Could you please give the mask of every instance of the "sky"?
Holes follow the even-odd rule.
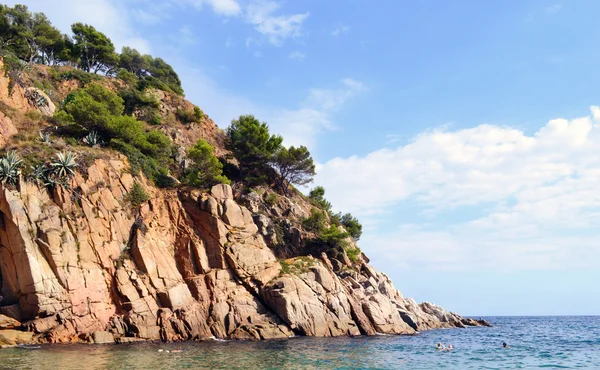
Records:
[[[108,35],[118,48],[130,46],[167,60],[179,74],[188,99],[199,106],[223,129],[239,114],[251,114],[268,123],[272,132],[283,135],[286,145],[307,145],[318,164],[314,185],[322,185],[335,210],[352,213],[365,225],[359,245],[376,268],[388,274],[405,297],[433,302],[464,315],[600,315],[600,190],[600,92],[600,29],[597,24],[600,2],[594,0],[562,1],[504,0],[479,1],[311,0],[33,0],[15,2],[27,4],[32,11],[42,11],[65,33],[75,21],[87,22]]]

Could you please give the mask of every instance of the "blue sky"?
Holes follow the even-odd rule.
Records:
[[[335,208],[356,214],[366,227],[360,245],[375,266],[389,275],[404,295],[437,303],[462,314],[491,315],[599,314],[600,208],[600,115],[598,85],[600,74],[600,29],[597,25],[598,1],[377,1],[355,0],[334,1],[182,0],[35,0],[23,2],[35,11],[44,11],[57,26],[66,31],[75,20],[90,23],[110,36],[119,48],[124,44],[166,59],[179,73],[188,97],[224,128],[238,114],[252,113],[266,122],[290,144],[307,144],[319,164],[316,184],[324,185]]]

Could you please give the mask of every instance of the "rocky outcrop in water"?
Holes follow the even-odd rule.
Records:
[[[217,185],[208,192],[183,187],[169,190],[155,188],[139,177],[151,199],[138,207],[131,206],[125,197],[135,181],[124,156],[103,152],[72,178],[68,188],[56,187],[52,189],[21,179],[17,187],[0,186],[0,346],[28,343],[63,343],[67,342],[124,343],[147,340],[198,340],[210,338],[253,339],[285,338],[296,335],[319,336],[394,334],[412,334],[425,329],[487,325],[482,321],[464,319],[435,305],[404,298],[386,275],[375,270],[363,254],[351,261],[345,252],[337,253],[307,247],[308,234],[301,229],[301,220],[309,215],[312,207],[302,196],[278,196],[268,201],[266,195],[274,195],[270,189],[233,189],[227,185]],[[44,115],[51,115],[55,108],[49,96],[37,89],[15,85],[8,94],[8,79],[0,76],[0,97],[4,112],[25,112],[35,110]],[[214,144],[218,153],[224,154],[222,131],[206,117],[200,122],[183,127],[166,125],[163,129],[177,145],[186,147],[201,137]],[[5,113],[0,113],[0,145],[5,146],[24,126],[23,120],[18,125]],[[160,111],[171,112],[175,104],[192,104],[160,93]],[[64,95],[76,86],[65,80],[55,93]]]

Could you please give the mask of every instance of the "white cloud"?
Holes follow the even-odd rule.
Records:
[[[393,149],[381,149],[363,157],[335,158],[317,167],[317,183],[328,189],[327,198],[339,209],[360,215],[376,228],[377,236],[366,237],[362,244],[367,246],[369,251],[380,250],[383,257],[393,259],[396,254],[405,262],[412,262],[438,268],[467,268],[474,263],[491,268],[551,268],[588,265],[600,257],[600,250],[596,246],[600,231],[596,228],[600,221],[600,194],[597,189],[600,179],[600,108],[592,107],[590,116],[570,120],[562,119],[551,120],[531,136],[513,128],[482,124],[474,128],[451,131],[437,129],[422,133],[409,144]],[[438,225],[424,230],[400,231],[386,227],[384,233],[377,229],[377,222],[390,222],[398,213],[418,224],[425,219]],[[413,213],[406,214],[403,209],[409,203]]]
[[[348,34],[350,31],[350,27],[343,25],[341,25],[334,29],[331,33],[331,35],[335,37],[339,36],[343,34]]]
[[[242,9],[238,1],[234,0],[184,0],[193,5],[199,9],[201,9],[206,5],[211,7],[215,13],[225,16],[236,16],[241,15]]]
[[[293,52],[288,55],[289,58],[295,60],[304,60],[306,56],[304,53],[296,51],[297,52]]]
[[[555,14],[561,11],[562,7],[562,5],[560,4],[554,4],[545,8],[545,12],[548,14]]]
[[[273,15],[279,9],[280,5],[274,1],[259,0],[251,3],[246,9],[246,18],[247,22],[251,23],[258,32],[266,36],[269,42],[276,46],[281,46],[285,39],[298,37],[302,35],[302,29],[303,23],[309,15],[309,12],[305,13],[290,15]]]
[[[225,42],[225,47],[229,48],[234,46],[234,42],[232,37],[227,37],[226,41]]]

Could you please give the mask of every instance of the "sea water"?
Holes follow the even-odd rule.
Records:
[[[38,347],[23,347],[0,350],[0,369],[214,369],[218,368],[227,369],[494,369],[583,368],[600,369],[600,316],[579,317],[484,317],[493,324],[494,328],[443,329],[423,332],[416,336],[382,336],[347,338],[293,338],[288,340],[254,341],[228,341],[173,343],[148,343],[125,345],[50,345]],[[435,346],[437,342],[454,345],[453,351],[436,351]],[[502,342],[507,342],[511,348],[502,349]]]

